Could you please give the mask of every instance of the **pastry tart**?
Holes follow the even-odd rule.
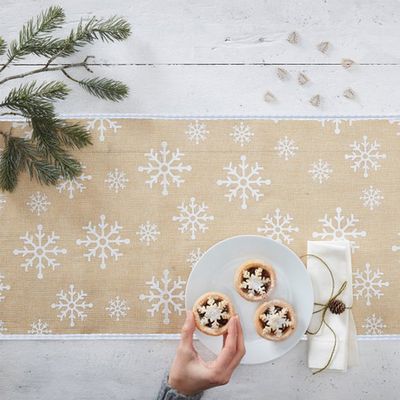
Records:
[[[275,285],[275,273],[272,267],[260,261],[248,261],[237,269],[234,280],[235,282],[235,288],[240,295],[247,300],[252,301],[256,301],[265,300],[268,295]]]
[[[229,319],[234,315],[234,310],[230,299],[224,294],[216,292],[207,292],[198,299],[193,306],[193,310],[196,326],[202,332],[208,335],[216,336],[221,335],[227,331]]]
[[[285,339],[293,333],[296,327],[296,317],[292,306],[281,300],[276,299],[263,303],[257,308],[254,319],[255,326],[258,334],[263,338],[274,341],[280,341]]]

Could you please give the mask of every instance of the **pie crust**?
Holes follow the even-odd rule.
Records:
[[[291,305],[282,300],[275,299],[261,304],[256,310],[254,318],[254,323],[258,334],[263,338],[274,341],[280,341],[285,339],[291,335],[296,328],[296,315]]]
[[[193,307],[193,310],[196,326],[200,331],[208,335],[217,336],[221,335],[227,331],[229,319],[234,315],[234,308],[229,298],[224,294],[216,292],[208,292],[198,298]]]
[[[240,295],[247,300],[254,301],[266,300],[271,290],[274,288],[276,279],[274,270],[271,266],[256,260],[251,260],[241,265],[237,270],[234,278],[235,288]]]

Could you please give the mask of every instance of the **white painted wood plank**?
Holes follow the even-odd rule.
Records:
[[[311,66],[302,69],[295,67],[288,68],[290,80],[282,82],[276,76],[275,67],[266,66],[120,66],[96,67],[95,71],[101,75],[114,77],[127,83],[131,90],[130,98],[120,103],[107,102],[91,97],[71,82],[73,91],[67,101],[59,103],[58,110],[63,113],[124,113],[190,115],[265,115],[279,116],[286,115],[306,116],[333,115],[384,115],[399,114],[400,93],[396,88],[400,87],[400,66],[359,66],[347,71],[339,67],[327,66],[323,67]],[[310,77],[310,83],[303,87],[297,83],[296,76],[301,69]],[[349,86],[357,93],[357,99],[349,100],[343,97],[341,92]],[[320,108],[313,107],[309,102],[310,97],[318,92],[322,97],[322,103]],[[266,103],[263,98],[264,94],[269,89],[277,98],[277,103]],[[62,73],[46,75],[46,79],[57,78],[63,79]],[[26,70],[26,67],[14,67],[10,72]],[[75,71],[74,76],[83,76],[85,71]],[[0,87],[0,95],[5,96],[6,87]]]
[[[114,0],[110,2],[94,0],[71,0],[58,2],[66,9],[69,30],[82,17],[120,15],[128,19],[133,27],[133,36],[126,42],[109,46],[98,44],[84,49],[83,54],[96,54],[98,63],[121,63],[125,64],[144,63],[286,63],[339,63],[342,58],[350,57],[361,63],[400,63],[398,40],[400,35],[400,5],[398,0],[350,0],[298,1],[254,0],[250,1],[232,0],[176,0],[172,1],[158,0]],[[51,0],[24,0],[22,13],[21,2],[13,0],[3,0],[1,6],[2,22],[0,33],[8,40],[14,37],[24,21],[55,2]],[[286,42],[287,35],[294,30],[298,31],[302,40],[297,47]],[[314,48],[321,41],[331,41],[332,50],[325,56]],[[30,56],[29,62],[38,61]]]

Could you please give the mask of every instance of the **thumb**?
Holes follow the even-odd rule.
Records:
[[[181,333],[181,344],[185,346],[190,346],[188,347],[193,348],[193,334],[195,330],[195,323],[193,313],[191,310],[186,310],[186,319],[182,328]]]

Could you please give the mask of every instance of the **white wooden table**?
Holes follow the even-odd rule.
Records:
[[[67,102],[59,105],[58,110],[66,114],[89,113],[128,113],[162,115],[207,115],[318,116],[399,115],[400,90],[399,0],[274,1],[206,0],[114,0],[58,1],[66,10],[69,28],[82,17],[120,15],[126,17],[133,25],[132,39],[120,44],[88,46],[74,61],[79,61],[89,54],[96,54],[96,72],[123,80],[131,87],[131,97],[120,105],[97,101],[78,90],[74,91]],[[153,398],[162,374],[174,355],[176,342],[89,341],[50,342],[0,342],[0,398],[5,400],[66,399],[136,399],[144,400]],[[360,343],[361,365],[344,374],[330,372],[313,377],[305,366],[306,347],[304,341],[279,361],[265,365],[240,367],[228,386],[209,391],[205,397],[209,399],[265,399],[267,395],[287,399],[392,399],[398,397],[399,384],[395,379],[400,366],[400,342],[364,341]],[[0,33],[6,40],[13,38],[21,24],[54,2],[47,0],[1,1],[2,23]],[[291,75],[290,81],[282,82],[275,77],[277,65],[287,68]],[[41,60],[32,57],[11,68],[20,72]],[[325,56],[315,49],[320,41],[331,41],[332,49]],[[295,47],[286,41],[288,33],[295,30],[300,34],[300,43]],[[301,70],[312,80],[305,88],[297,84],[296,77]],[[321,107],[315,108],[309,104],[309,97],[319,93],[323,98]],[[345,71],[340,64],[342,58],[353,58],[358,64]],[[342,91],[350,86],[358,95],[353,101],[343,98]],[[277,97],[277,103],[265,103],[263,97],[267,89]]]

